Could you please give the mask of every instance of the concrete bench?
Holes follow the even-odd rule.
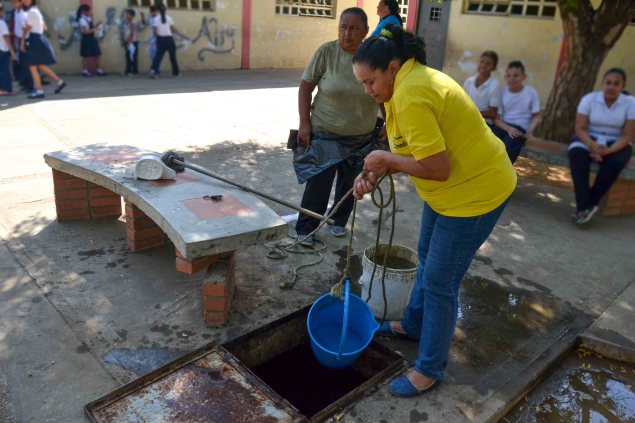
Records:
[[[108,216],[121,217],[123,197],[128,247],[133,251],[141,251],[164,244],[167,235],[175,247],[177,270],[191,275],[206,270],[203,286],[205,323],[215,325],[226,324],[234,286],[234,253],[237,249],[259,244],[287,235],[287,223],[255,196],[207,176],[188,170],[178,174],[176,180],[145,181],[125,176],[124,169],[145,155],[158,153],[129,146],[113,146],[98,144],[67,150],[44,154],[44,160],[53,170],[57,221],[62,222]],[[212,201],[211,197],[219,195],[223,197]]]
[[[635,158],[632,158],[626,168],[622,170],[618,179],[607,194],[602,200],[599,213],[604,216],[608,216],[631,215],[635,214]],[[569,161],[567,153],[567,145],[555,142],[536,139],[532,139],[527,141],[526,145],[521,153],[521,156],[538,162],[559,167],[567,167],[566,172],[561,172],[559,176],[560,184],[572,188],[569,171]],[[539,170],[533,170],[533,176],[546,181],[550,183],[550,175],[546,174],[550,172],[550,169],[544,167]],[[593,173],[597,172],[598,164],[593,164],[591,169]],[[537,175],[540,171],[543,175]]]

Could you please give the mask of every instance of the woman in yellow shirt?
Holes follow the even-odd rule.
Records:
[[[406,375],[397,378],[390,383],[388,391],[397,396],[415,396],[436,388],[442,380],[456,323],[460,284],[475,254],[491,233],[516,185],[516,174],[506,154],[505,148],[488,127],[477,108],[462,88],[447,75],[425,66],[425,53],[423,40],[391,24],[379,36],[370,38],[363,43],[353,57],[353,68],[356,78],[377,103],[384,104],[386,112],[386,127],[391,151],[373,151],[366,157],[364,165],[365,173],[355,180],[354,195],[358,200],[372,190],[378,178],[388,172],[403,172],[409,175],[424,203],[418,248],[419,261],[416,282],[402,320],[387,322],[377,331],[381,335],[406,337],[419,341],[419,357],[413,369]]]

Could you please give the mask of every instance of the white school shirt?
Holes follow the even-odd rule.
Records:
[[[124,22],[124,41],[127,41],[132,31],[130,26],[133,25],[134,27],[134,22]],[[137,40],[137,32],[135,31],[133,36],[132,38],[132,42],[136,42]]]
[[[159,14],[153,18],[153,27],[156,28],[157,36],[172,36],[170,26],[175,24],[173,20],[170,15],[166,15],[166,21],[164,24],[161,20],[161,15]]]
[[[79,25],[81,30],[83,31],[84,28],[89,29],[90,29],[90,25],[92,21],[91,17],[83,15],[81,15],[79,21]]]
[[[26,18],[26,13],[24,10],[20,9],[14,15],[14,32],[16,37],[18,38],[22,38],[23,36],[23,27],[25,26]]]
[[[9,50],[8,46],[4,38],[4,36],[9,36],[9,31],[8,27],[6,23],[3,19],[0,19],[0,51],[4,52],[8,52]]]
[[[534,88],[524,85],[521,91],[514,93],[510,92],[508,87],[504,87],[501,95],[500,106],[498,110],[498,114],[504,122],[520,126],[526,130],[529,128],[533,114],[540,112],[540,102],[538,93]]]
[[[44,22],[43,17],[41,13],[36,6],[32,6],[26,13],[26,23],[32,27],[29,33],[38,34],[43,34],[44,30]]]
[[[498,80],[494,78],[494,76],[490,74],[490,78],[478,87],[476,87],[476,82],[478,75],[475,75],[467,78],[463,85],[464,89],[476,105],[481,112],[487,111],[492,107],[499,108],[500,96],[500,85]],[[486,119],[487,123],[492,123],[492,119]]]
[[[588,133],[600,144],[605,145],[610,141],[616,140],[622,133],[627,120],[635,120],[635,97],[629,96],[621,93],[610,108],[606,105],[603,91],[598,91],[587,94],[583,97],[580,102],[577,109],[577,113],[588,117]],[[569,148],[578,147],[588,148],[582,141],[575,141],[569,145]]]

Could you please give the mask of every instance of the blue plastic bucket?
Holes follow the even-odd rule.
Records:
[[[353,364],[370,343],[379,325],[374,318],[371,309],[360,297],[349,293],[349,283],[347,280],[345,288],[345,300],[343,301],[328,294],[323,295],[311,306],[307,320],[307,327],[313,352],[316,358],[323,366],[333,369],[339,369],[347,367]]]

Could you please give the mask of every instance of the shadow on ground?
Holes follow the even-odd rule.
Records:
[[[27,99],[27,92],[18,92],[17,96],[0,97],[0,111],[27,104],[40,102],[53,104],[59,100],[69,100],[108,97],[113,97],[161,94],[192,93],[219,91],[245,90],[277,88],[298,87],[303,70],[293,69],[273,71],[265,70],[252,70],[248,71],[224,70],[187,72],[181,77],[162,76],[157,79],[151,79],[147,74],[141,74],[129,77],[123,75],[113,74],[98,78],[89,78],[73,75],[60,75],[68,84],[60,94],[52,93],[55,87],[53,83],[43,86],[46,98],[38,100]],[[134,87],[134,92],[131,91],[131,80]],[[14,83],[14,89],[19,88]]]
[[[286,260],[274,261],[267,258],[268,247],[258,246],[239,251],[236,258],[237,291],[227,328],[207,328],[202,321],[201,275],[187,276],[174,269],[174,247],[169,243],[156,249],[134,254],[127,249],[124,221],[106,218],[60,224],[54,221],[54,204],[52,195],[40,201],[10,205],[4,212],[12,229],[7,244],[45,298],[57,310],[77,337],[77,345],[71,346],[74,354],[90,354],[120,383],[126,383],[172,359],[210,342],[222,343],[309,304],[330,288],[344,269],[347,239],[332,238],[324,228],[319,235],[327,245],[322,263],[301,270],[295,288],[281,291],[279,283],[290,277],[295,266],[306,263],[307,255],[290,255]],[[488,243],[481,249],[462,287],[458,328],[451,353],[447,382],[440,391],[419,402],[404,400],[402,409],[394,409],[394,401],[381,391],[359,403],[349,415],[356,421],[378,421],[383,418],[423,421],[423,412],[433,421],[446,417],[478,415],[479,407],[564,336],[574,336],[604,310],[629,281],[623,276],[634,270],[624,250],[607,259],[605,252],[635,226],[635,219],[598,219],[586,231],[573,227],[566,219],[573,198],[568,191],[522,181]],[[206,148],[188,146],[187,160],[204,166],[223,176],[275,196],[299,204],[302,193],[290,164],[291,153],[280,146],[263,146],[256,143],[225,143]],[[412,248],[416,247],[422,203],[405,177],[396,176],[398,211],[395,217],[395,242]],[[368,199],[359,204],[354,245],[357,274],[362,251],[373,243],[377,227],[377,211]],[[416,343],[385,341],[391,348],[401,351],[409,359],[416,357]],[[40,297],[13,298],[25,314]],[[601,260],[614,274],[575,260],[586,253],[587,261]],[[295,212],[266,201],[280,216]],[[389,218],[382,225],[381,235],[385,241],[391,229]],[[3,294],[10,295],[11,284],[3,282]],[[10,358],[13,345],[4,345]]]

